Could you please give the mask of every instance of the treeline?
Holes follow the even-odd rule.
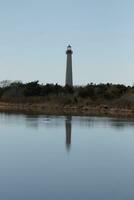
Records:
[[[39,81],[35,81],[27,83],[23,83],[19,81],[15,81],[17,82],[1,82],[0,85],[0,99],[9,101],[11,100],[22,99],[32,97],[49,97],[53,96],[64,97],[64,98],[69,96],[74,97],[77,102],[78,97],[79,98],[83,98],[84,99],[89,98],[94,101],[98,99],[102,99],[111,100],[119,98],[124,95],[130,93],[128,94],[133,94],[134,92],[134,87],[127,86],[120,84],[109,84],[111,83],[103,84],[95,84],[91,83],[86,85],[87,86],[78,86],[72,87],[66,86],[62,86],[58,84],[40,84]]]

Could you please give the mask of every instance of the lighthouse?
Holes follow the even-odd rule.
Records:
[[[67,48],[66,55],[67,53],[67,57],[66,70],[66,78],[65,85],[72,86],[73,86],[73,82],[72,67],[72,53],[73,55],[72,47],[69,45]]]

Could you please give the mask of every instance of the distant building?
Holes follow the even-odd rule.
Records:
[[[65,85],[72,86],[73,86],[73,81],[72,66],[72,56],[73,52],[71,47],[70,44],[67,48],[66,55],[67,53],[67,57],[66,72],[66,78]]]

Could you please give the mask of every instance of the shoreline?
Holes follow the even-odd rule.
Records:
[[[48,103],[12,103],[0,102],[0,112],[11,113],[33,114],[42,115],[40,114],[49,115],[57,115],[57,116],[61,115],[84,116],[104,116],[111,117],[126,118],[130,118],[128,117],[134,118],[134,110],[132,109],[126,108],[108,107],[105,105],[99,105],[95,106],[89,105],[91,106],[69,105],[64,105],[54,104],[56,105],[46,102]]]

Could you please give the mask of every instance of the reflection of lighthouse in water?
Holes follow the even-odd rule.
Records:
[[[66,131],[66,146],[67,150],[69,150],[71,146],[71,138],[72,124],[72,118],[73,117],[70,116],[66,117],[65,123]]]

